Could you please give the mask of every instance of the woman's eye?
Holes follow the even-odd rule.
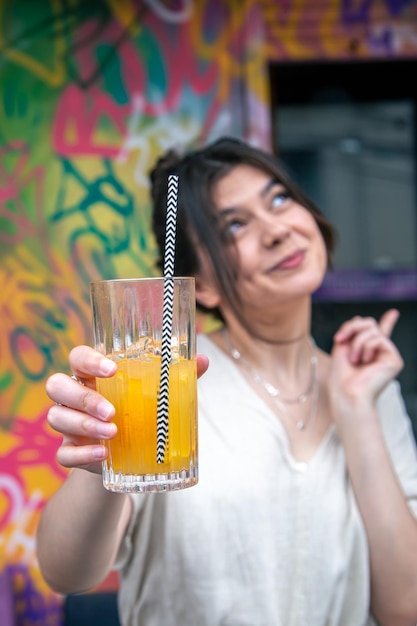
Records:
[[[274,208],[280,208],[288,201],[290,196],[287,192],[281,191],[281,192],[274,194],[273,198],[272,199],[272,204]]]
[[[243,224],[242,221],[238,220],[239,219],[235,219],[228,222],[225,227],[225,232],[228,234],[234,234],[241,228]]]

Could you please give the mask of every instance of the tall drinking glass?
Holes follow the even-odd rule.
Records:
[[[195,297],[194,278],[189,277],[123,279],[92,281],[90,290],[93,322],[94,348],[117,363],[117,373],[109,379],[97,378],[97,390],[115,406],[116,412],[114,420],[118,428],[116,438],[102,443],[108,448],[108,457],[103,463],[103,484],[109,490],[119,492],[163,492],[187,488],[198,483],[197,387],[196,364]],[[166,412],[161,405],[161,363],[163,369],[164,285],[166,280],[173,280],[172,319],[169,331],[168,363],[166,375],[168,391]]]

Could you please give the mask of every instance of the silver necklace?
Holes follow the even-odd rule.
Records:
[[[275,400],[280,400],[287,404],[305,404],[310,394],[312,395],[311,406],[309,414],[306,420],[296,420],[296,426],[298,430],[304,430],[314,417],[316,413],[317,409],[319,393],[318,374],[318,359],[316,353],[316,345],[313,339],[311,339],[312,355],[310,359],[311,371],[311,375],[308,387],[305,391],[292,398],[284,397],[280,389],[268,382],[241,354],[232,344],[227,330],[224,327],[223,332],[224,340],[233,359],[241,364],[247,369],[254,381],[258,384],[265,390],[267,394]]]

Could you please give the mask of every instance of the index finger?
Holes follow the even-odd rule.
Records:
[[[383,314],[379,321],[379,326],[381,331],[386,337],[390,337],[394,327],[399,317],[399,311],[396,309],[390,309]]]
[[[73,374],[82,380],[88,380],[89,378],[102,377],[109,377],[115,374],[117,367],[116,363],[103,355],[89,346],[85,345],[81,345],[72,349],[69,355],[69,363]]]

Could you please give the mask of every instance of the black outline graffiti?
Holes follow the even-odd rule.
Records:
[[[120,35],[97,65],[96,69],[86,79],[82,79],[78,72],[71,65],[71,59],[74,54],[96,41],[113,18],[113,12],[104,0],[84,0],[75,6],[70,6],[69,0],[63,0],[63,10],[56,13],[49,18],[41,20],[30,27],[21,31],[18,35],[6,41],[3,50],[0,50],[0,58],[10,49],[26,43],[28,39],[39,39],[42,35],[51,40],[57,36],[64,36],[66,41],[69,41],[71,33],[75,30],[77,26],[87,19],[93,17],[98,19],[97,23],[92,34],[75,44],[70,44],[60,59],[66,68],[68,75],[81,89],[86,90],[93,85],[116,54],[120,46],[130,35],[133,26],[138,25],[150,9],[146,7],[139,7],[131,21],[122,31]]]

